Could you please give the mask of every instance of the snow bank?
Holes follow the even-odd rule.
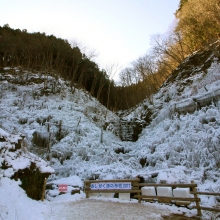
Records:
[[[15,219],[30,220],[41,220],[45,219],[43,214],[41,213],[47,211],[48,207],[43,204],[42,202],[38,202],[27,197],[27,196],[23,189],[21,189],[19,185],[21,183],[18,181],[11,180],[7,178],[1,178],[0,181],[0,219],[9,220]]]

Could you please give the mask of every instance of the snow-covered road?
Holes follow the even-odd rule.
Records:
[[[9,220],[87,220],[129,220],[133,219],[138,220],[151,220],[151,219],[155,220],[164,219],[160,216],[168,216],[172,214],[180,214],[185,213],[185,215],[191,217],[187,219],[192,220],[191,216],[195,216],[197,213],[196,209],[191,210],[183,207],[178,207],[174,205],[167,205],[155,202],[156,203],[142,202],[140,205],[137,200],[133,199],[129,200],[120,200],[117,198],[91,197],[86,200],[86,196],[83,192],[72,195],[69,193],[63,194],[53,197],[46,195],[47,199],[43,201],[37,201],[29,198],[23,189],[19,187],[19,181],[12,180],[8,178],[0,178],[0,219]],[[204,220],[210,219],[210,213],[203,212]],[[166,218],[166,220],[170,219],[175,220],[179,218]],[[217,220],[218,218],[211,218]]]
[[[68,204],[53,204],[53,205],[49,214],[50,220],[74,220],[72,219],[83,220],[87,219],[94,220],[120,220],[127,219],[125,220],[134,219],[144,220],[149,219],[162,219],[159,217],[163,214],[168,214],[170,210],[161,209],[154,207],[148,207],[142,204],[120,203],[119,202],[103,201],[89,199],[85,199],[80,201],[67,203]]]
[[[174,211],[172,207],[165,205],[145,203],[146,204],[141,204],[129,202],[129,203],[102,200],[90,199],[84,199],[79,201],[64,203],[57,203],[51,204],[51,209],[47,214],[50,220],[88,220],[86,219],[93,220],[134,220],[132,219],[144,220],[148,219],[149,220],[153,220],[162,219],[161,215],[168,215]],[[177,212],[181,210],[175,210]]]

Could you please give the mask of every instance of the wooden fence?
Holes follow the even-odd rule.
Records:
[[[196,207],[199,216],[201,216],[200,197],[199,199],[196,193],[194,193],[194,198],[173,197],[169,197],[154,195],[156,196],[140,195],[136,195],[133,197],[138,198],[138,199],[139,204],[141,201],[142,200],[148,200],[150,199],[157,200],[163,203],[171,203],[171,201],[176,201],[191,202],[195,202],[196,204],[195,209]],[[143,187],[145,186],[162,187],[172,187],[172,189],[177,188],[190,188],[190,192],[197,192],[196,188],[197,186],[198,185],[193,182],[192,183],[182,184],[165,184],[147,183],[138,183],[133,186]]]
[[[159,202],[166,203],[170,203],[173,201],[180,201],[184,203],[185,202],[194,202],[197,204],[191,208],[197,209],[197,215],[200,216],[202,215],[201,210],[220,212],[220,209],[200,206],[200,202],[201,200],[198,196],[198,195],[219,196],[220,196],[220,193],[212,192],[203,192],[197,191],[197,184],[192,181],[188,184],[189,183],[179,184],[167,184],[145,183],[140,183],[140,179],[136,178],[138,179],[133,179],[111,180],[85,180],[84,183],[84,189],[86,194],[86,198],[89,198],[89,194],[92,193],[133,193],[135,194],[134,198],[137,198],[139,203],[141,203],[141,200],[158,200]],[[145,187],[143,186],[156,187],[172,187],[172,189],[179,188],[189,188],[190,194],[191,194],[195,197],[190,198],[176,197],[169,197],[154,195],[156,196],[142,195],[141,194],[141,187]],[[96,189],[91,189],[91,183],[109,183],[111,182],[118,183],[122,182],[126,183],[127,182],[131,183],[131,189],[100,189],[94,190]]]

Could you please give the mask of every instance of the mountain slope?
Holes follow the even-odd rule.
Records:
[[[16,134],[25,132],[28,145],[32,151],[47,159],[56,172],[50,177],[54,179],[76,175],[82,179],[95,178],[107,179],[122,178],[132,178],[140,174],[145,177],[145,181],[152,182],[164,180],[168,182],[188,182],[193,179],[198,183],[201,189],[211,191],[219,191],[220,177],[219,169],[220,163],[220,102],[219,98],[220,90],[220,69],[219,58],[210,48],[203,52],[199,51],[188,57],[150,100],[146,99],[134,109],[120,113],[120,117],[126,121],[136,120],[145,126],[137,142],[123,142],[110,131],[114,131],[114,126],[110,122],[105,131],[101,130],[105,122],[118,121],[119,117],[105,108],[89,95],[75,86],[72,91],[68,83],[61,80],[55,80],[53,77],[30,73],[26,71],[19,75],[19,69],[6,69],[1,74],[1,101],[0,105],[1,117],[1,128]],[[207,199],[203,203],[215,204],[217,200]]]
[[[216,191],[218,187],[220,174],[219,172],[220,156],[220,67],[219,58],[216,54],[216,50],[220,50],[218,41],[214,51],[212,47],[202,51],[198,51],[190,56],[178,67],[155,95],[149,100],[147,99],[135,109],[124,116],[124,119],[130,120],[134,118],[141,120],[146,114],[146,109],[150,110],[152,114],[151,118],[152,122],[144,129],[137,142],[133,144],[133,150],[130,152],[137,155],[143,162],[145,169],[142,173],[150,173],[156,171],[159,173],[157,180],[164,179],[168,181],[179,181],[188,182],[193,179],[205,186],[208,181],[215,182]]]

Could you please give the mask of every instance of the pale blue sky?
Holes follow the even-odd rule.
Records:
[[[146,53],[150,46],[150,41],[153,34],[162,34],[168,31],[175,18],[174,14],[178,7],[179,0],[0,0],[0,27],[7,23],[12,28],[26,29],[30,32],[43,32],[57,36],[71,41],[76,40],[91,49],[95,49],[98,55],[95,61],[103,68],[111,64],[117,64],[123,68],[129,65],[130,62],[135,60],[140,56]]]

